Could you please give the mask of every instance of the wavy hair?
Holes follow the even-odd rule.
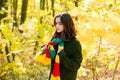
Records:
[[[69,16],[71,15],[65,12],[64,12],[60,14],[56,16],[55,15],[54,22],[54,27],[56,24],[56,18],[58,18],[59,17],[61,21],[61,23],[62,23],[64,28],[62,32],[61,33],[60,38],[64,41],[69,41],[74,37],[76,36],[76,32],[75,28],[74,23],[71,16]],[[56,30],[55,32],[52,38],[53,38],[58,34]]]

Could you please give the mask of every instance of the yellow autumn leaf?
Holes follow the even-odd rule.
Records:
[[[13,67],[13,71],[18,72],[20,74],[21,74],[25,73],[26,69],[22,67]]]
[[[88,73],[84,72],[88,70],[82,67],[78,70],[78,76],[82,76],[80,75],[85,76],[87,76],[87,74]]]
[[[7,72],[2,72],[0,75],[0,77],[4,76]]]
[[[11,67],[8,65],[7,65],[5,66],[5,70],[7,70]]]
[[[120,31],[120,26],[117,26],[112,29],[113,31],[114,32],[119,33]]]
[[[83,49],[82,52],[83,57],[85,58],[87,54],[87,50],[85,49]]]

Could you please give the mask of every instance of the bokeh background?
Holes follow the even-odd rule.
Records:
[[[77,37],[80,41],[82,45],[83,63],[82,61],[81,67],[78,72],[77,79],[78,80],[120,80],[120,0],[0,0],[0,80],[47,80],[49,75],[50,66],[44,66],[41,64],[35,62],[34,57],[35,59],[35,54],[39,51],[42,45],[45,44],[50,41],[52,35],[55,29],[53,24],[55,15],[56,15],[62,12],[68,12],[72,17],[74,21],[76,29],[77,29]]]

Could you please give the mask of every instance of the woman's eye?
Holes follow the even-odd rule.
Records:
[[[59,23],[59,25],[62,25],[62,23]]]
[[[62,25],[60,22],[59,25]]]

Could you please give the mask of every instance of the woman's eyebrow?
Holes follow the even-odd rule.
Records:
[[[55,23],[62,23],[59,21],[57,22]]]

